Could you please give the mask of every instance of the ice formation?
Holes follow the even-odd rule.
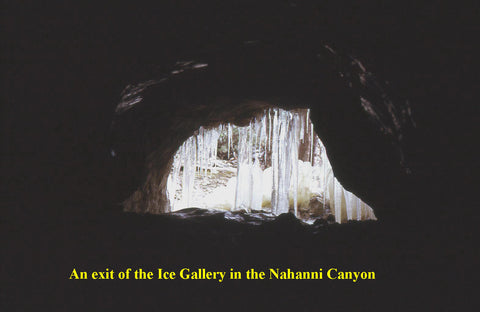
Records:
[[[349,220],[376,219],[373,210],[356,196],[343,188],[334,175],[323,144],[315,133],[309,117],[310,111],[306,109],[288,111],[277,108],[271,108],[251,120],[248,126],[238,127],[232,124],[222,124],[216,127],[207,129],[202,127],[192,136],[183,143],[175,155],[171,172],[168,178],[167,189],[171,211],[192,207],[231,210],[266,210],[275,215],[291,212],[301,219],[309,221],[332,214],[339,223]]]

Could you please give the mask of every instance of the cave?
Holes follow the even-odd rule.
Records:
[[[125,193],[120,200],[123,211],[155,214],[170,213],[189,208],[208,208],[226,211],[265,212],[277,215],[291,213],[301,220],[312,223],[317,219],[332,219],[339,223],[394,216],[398,211],[384,210],[393,206],[384,200],[395,201],[399,199],[388,180],[402,181],[410,173],[403,151],[403,136],[414,125],[409,104],[394,97],[358,59],[341,53],[326,45],[313,53],[297,50],[292,54],[279,53],[276,45],[259,44],[241,47],[241,52],[221,51],[205,57],[200,61],[177,61],[168,71],[148,80],[130,84],[123,90],[111,127],[111,159],[119,165]],[[302,58],[313,62],[306,67]],[[213,183],[220,188],[213,193]],[[218,178],[212,178],[214,169]],[[225,167],[220,174],[219,166]]]

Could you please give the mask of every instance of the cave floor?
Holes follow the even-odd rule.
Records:
[[[404,224],[386,224],[378,221],[356,222],[340,225],[306,226],[292,216],[284,215],[259,225],[246,224],[224,219],[217,214],[192,218],[180,218],[169,215],[142,215],[118,213],[89,217],[62,217],[54,223],[39,220],[21,224],[10,223],[4,228],[12,238],[4,248],[18,251],[17,257],[5,259],[6,292],[2,292],[3,297],[20,308],[23,302],[36,303],[54,310],[83,310],[93,305],[108,308],[132,308],[154,305],[160,307],[173,300],[178,307],[203,307],[222,305],[235,309],[248,309],[255,300],[257,308],[297,309],[301,306],[366,309],[406,307],[436,304],[447,307],[454,302],[447,299],[463,291],[448,281],[461,279],[468,265],[473,265],[474,260],[458,261],[464,247],[455,244],[450,234],[432,233],[430,228],[412,228]],[[346,271],[375,271],[376,281],[322,280],[294,281],[288,280],[226,280],[221,283],[217,281],[157,280],[125,280],[83,281],[67,280],[73,268],[82,271],[124,270],[128,268],[155,271],[159,268],[178,271],[184,268],[204,268],[214,271],[244,270],[252,268],[260,271],[274,268],[310,271],[326,270],[333,267]],[[439,295],[435,298],[426,296],[426,289]]]

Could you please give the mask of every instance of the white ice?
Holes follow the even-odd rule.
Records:
[[[341,223],[350,220],[376,219],[372,209],[352,193],[344,189],[335,177],[326,153],[325,147],[314,131],[314,127],[309,118],[310,110],[300,110],[288,111],[277,108],[265,110],[263,115],[252,119],[247,127],[238,127],[232,124],[221,125],[210,129],[200,128],[197,133],[185,141],[174,156],[172,168],[167,181],[167,192],[170,202],[170,211],[193,207],[232,210],[268,210],[277,215],[291,211],[299,217],[299,210],[308,208],[313,197],[321,199],[323,207],[329,207],[337,222]],[[232,163],[217,157],[219,139],[222,134],[226,136],[227,160],[236,160],[236,168]],[[234,153],[234,130],[239,132],[236,144],[238,155]]]

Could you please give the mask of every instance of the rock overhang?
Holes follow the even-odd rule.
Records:
[[[284,109],[309,108],[316,131],[324,142],[340,181],[349,189],[353,190],[381,211],[399,191],[386,181],[397,181],[401,188],[406,173],[401,140],[404,128],[412,126],[411,109],[407,103],[391,100],[375,77],[356,58],[341,56],[327,45],[321,52],[304,51],[300,47],[297,52],[289,54],[269,47],[251,50],[247,53],[219,57],[203,57],[201,61],[177,62],[171,70],[157,79],[149,80],[125,89],[112,126],[113,142],[112,147],[124,162],[129,162],[128,158],[135,158],[137,182],[130,189],[130,195],[141,193],[152,193],[147,184],[155,182],[158,186],[166,183],[148,176],[152,169],[164,171],[171,165],[171,157],[181,143],[200,127],[212,127],[224,122],[242,125],[266,108],[276,106]],[[142,199],[140,205],[148,205],[162,198]]]

